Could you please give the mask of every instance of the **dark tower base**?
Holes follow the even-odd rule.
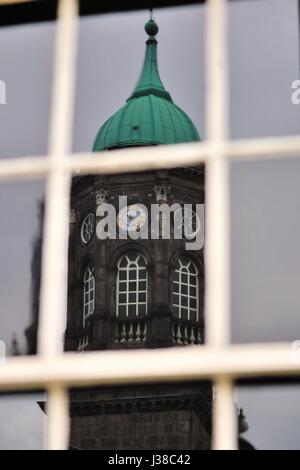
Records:
[[[186,449],[209,449],[211,438],[211,387],[207,385],[197,385],[156,385],[102,389],[97,389],[71,392],[71,428],[70,447],[82,449],[108,449],[112,450],[143,449],[179,450]]]

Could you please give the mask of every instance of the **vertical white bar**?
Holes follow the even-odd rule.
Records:
[[[50,388],[47,395],[47,430],[48,450],[64,450],[69,448],[69,420],[68,397],[68,393],[65,389],[58,386]]]
[[[73,106],[73,99],[75,83],[76,55],[77,29],[77,0],[60,0],[59,5],[55,57],[55,67],[52,108],[49,137],[49,150],[52,166],[47,184],[43,241],[43,256],[39,330],[38,339],[39,354],[54,355],[63,351],[63,341],[62,337],[66,313],[68,232],[69,218],[69,197],[71,174],[64,170],[64,159],[71,150],[72,140]]]
[[[212,446],[214,450],[236,450],[237,446],[237,429],[238,423],[237,408],[234,399],[234,385],[230,378],[218,378],[215,383],[215,398],[213,402],[213,414],[214,418],[213,423],[213,439]]]
[[[206,88],[207,138],[211,141],[219,143],[227,139],[228,135],[228,92],[228,79],[227,38],[227,9],[226,0],[208,0],[206,8],[206,55],[205,59],[206,65],[206,77],[205,75]]]
[[[206,242],[205,246],[206,270],[205,284],[206,288],[206,338],[210,346],[222,346],[229,341],[229,294],[230,288],[229,277],[230,273],[229,266],[229,214],[229,193],[228,164],[223,154],[223,144],[227,137],[227,102],[226,40],[226,27],[225,0],[209,0],[207,7],[206,87],[207,99],[206,107],[207,117],[207,132],[208,138],[215,146],[215,151],[206,164]]]
[[[228,121],[227,102],[228,98],[227,69],[227,9],[226,0],[209,0],[207,6],[206,65],[206,87],[207,137],[214,145],[215,151],[211,156],[206,166],[206,211],[205,280],[206,290],[205,299],[206,341],[209,346],[217,348],[225,347],[229,343],[230,337],[230,231],[229,172],[228,163],[224,153],[224,143],[228,137]],[[216,382],[216,397],[213,408],[213,449],[235,449],[237,440],[236,427],[236,413],[233,405],[233,386],[228,378]]]
[[[229,222],[230,213],[229,209],[228,166],[227,162],[220,157],[222,156],[216,154],[206,166],[206,231],[205,254],[205,284],[206,288],[205,301],[205,310],[206,340],[209,345],[215,347],[221,347],[229,343],[230,335],[230,286],[229,245],[230,241],[229,236]]]
[[[67,299],[67,261],[69,214],[69,200],[71,177],[70,172],[65,170],[64,162],[71,150],[72,140],[73,107],[75,82],[77,35],[78,11],[78,0],[59,0],[55,52],[55,65],[51,116],[49,136],[49,149],[51,168],[47,182],[43,239],[42,266],[42,274],[38,339],[38,353],[45,356],[58,355],[63,352],[63,333],[66,319]],[[48,419],[48,449],[68,449],[69,420],[67,391],[61,388],[50,388],[49,392],[47,409]]]

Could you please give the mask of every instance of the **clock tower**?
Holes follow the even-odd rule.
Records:
[[[68,314],[65,342],[66,350],[82,352],[91,350],[178,347],[201,344],[204,340],[203,300],[204,292],[203,248],[193,244],[203,230],[203,218],[197,208],[204,205],[204,170],[202,165],[125,174],[77,176],[72,182],[69,248]],[[208,449],[210,444],[211,410],[211,386],[203,384],[183,383],[89,389],[71,392],[71,446],[82,448],[111,449],[193,449]],[[124,148],[149,146],[198,141],[199,135],[192,121],[173,101],[160,78],[157,61],[157,24],[151,18],[144,27],[147,35],[145,59],[140,79],[125,105],[104,123],[97,134],[93,148],[99,158],[110,149],[119,149],[121,155]]]

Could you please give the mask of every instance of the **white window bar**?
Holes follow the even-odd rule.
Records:
[[[133,172],[137,172],[149,169],[173,168],[183,164],[189,164],[206,163],[215,157],[215,144],[205,141],[197,143],[168,145],[147,148],[133,149],[122,149],[122,156],[118,150],[112,150],[103,153],[100,160],[97,154],[87,153],[76,153],[68,155],[68,158],[61,162],[61,168],[68,170],[75,175],[86,173],[93,174],[107,174]],[[245,139],[223,142],[223,154],[233,161],[242,161],[271,159],[300,158],[300,136],[292,135],[291,136]],[[49,160],[42,156],[40,157],[29,157],[5,159],[0,160],[0,181],[41,178],[47,176],[51,167]]]
[[[60,385],[54,385],[49,387],[47,395],[47,404],[46,408],[47,416],[47,427],[48,431],[47,440],[47,446],[49,450],[64,449],[68,449],[69,439],[69,431],[70,425],[68,392],[64,384]]]
[[[138,351],[109,351],[88,352],[82,356],[77,353],[65,353],[59,358],[54,356],[51,358],[28,356],[8,358],[6,362],[1,365],[0,384],[0,390],[34,390],[54,386],[58,384],[66,387],[108,384],[123,384],[143,382],[156,382],[161,380],[172,381],[212,379],[227,377],[234,380],[240,378],[271,377],[281,376],[292,377],[300,377],[300,364],[299,351],[293,349],[289,343],[267,343],[268,344],[232,345],[225,348],[212,348],[206,345],[181,348],[174,348],[158,350],[152,350],[142,349]]]
[[[0,0],[0,5],[3,4],[9,4],[24,3],[29,0]]]
[[[66,321],[67,301],[67,273],[68,267],[67,260],[69,213],[69,201],[71,177],[71,173],[60,164],[72,150],[72,132],[76,61],[78,6],[78,0],[60,0],[58,9],[52,105],[49,135],[49,160],[50,166],[47,183],[45,203],[45,215],[43,239],[41,289],[40,300],[40,313],[38,333],[38,353],[46,357],[51,357],[63,353],[63,333]],[[67,393],[62,389],[50,388],[48,390],[49,395],[48,412],[48,449],[68,449],[69,422]],[[59,425],[60,431],[56,430]]]
[[[50,130],[49,157],[29,157],[0,160],[0,180],[47,177],[46,211],[45,216],[40,321],[38,338],[39,356],[10,358],[0,367],[0,390],[31,390],[42,388],[47,389],[48,449],[68,449],[69,423],[67,389],[72,386],[122,383],[147,382],[160,380],[213,379],[216,389],[213,418],[213,449],[233,449],[237,447],[236,411],[234,406],[233,381],[242,377],[270,376],[283,375],[300,377],[300,358],[288,343],[229,345],[230,306],[229,291],[229,240],[228,159],[242,159],[300,157],[300,136],[246,139],[233,142],[227,141],[227,75],[226,0],[207,0],[206,61],[207,107],[207,141],[195,144],[184,144],[146,149],[130,149],[103,154],[101,159],[91,154],[71,155],[71,147],[77,38],[78,0],[60,0],[57,28],[54,87]],[[63,353],[62,335],[66,316],[67,259],[69,194],[71,174],[86,173],[120,173],[172,167],[206,161],[206,311],[207,345],[177,350],[101,351],[79,355],[75,353]],[[17,0],[0,0],[0,4],[17,2]]]
[[[230,241],[229,232],[230,222],[229,199],[229,165],[224,152],[224,143],[228,138],[227,128],[229,120],[227,109],[228,94],[227,73],[227,0],[209,0],[208,5],[206,23],[206,72],[207,134],[208,138],[215,146],[214,156],[206,164],[206,233],[205,256],[205,280],[206,284],[205,303],[205,319],[207,344],[213,348],[224,348],[230,343],[230,264],[229,247]],[[215,381],[216,398],[213,403],[213,428],[212,445],[213,449],[236,449],[238,440],[237,431],[237,418],[233,403],[234,401],[233,389],[230,379],[221,379]],[[223,415],[226,408],[226,416]]]

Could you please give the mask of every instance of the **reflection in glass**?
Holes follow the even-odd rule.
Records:
[[[0,184],[1,243],[0,252],[0,305],[1,309],[0,324],[0,340],[5,342],[7,355],[16,355],[30,353],[34,353],[36,340],[35,329],[39,305],[40,269],[40,258],[42,239],[42,224],[44,181],[28,181],[30,182],[7,183]]]
[[[243,436],[248,440],[259,450],[300,450],[299,434],[300,412],[299,404],[300,390],[300,385],[281,385],[251,386],[238,386],[236,390],[236,396],[240,407],[244,409],[248,426]]]
[[[45,448],[46,424],[46,416],[40,408],[39,403],[45,401],[45,394],[35,394],[32,393],[28,394],[0,395],[0,450],[41,450]]]

